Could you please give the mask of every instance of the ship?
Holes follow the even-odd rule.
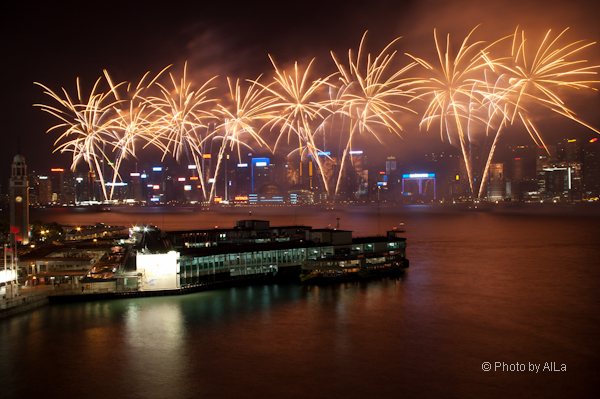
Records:
[[[409,260],[404,256],[404,252],[397,253],[384,252],[380,253],[360,254],[344,256],[335,256],[323,259],[303,261],[300,277],[300,281],[305,284],[322,284],[351,281],[356,281],[387,277],[399,275],[409,266]]]

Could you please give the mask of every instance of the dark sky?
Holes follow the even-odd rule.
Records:
[[[115,81],[138,81],[146,71],[157,72],[167,65],[174,64],[171,71],[180,74],[187,59],[191,77],[199,81],[214,75],[243,79],[255,78],[263,72],[269,80],[272,68],[267,54],[272,55],[282,67],[297,61],[306,62],[316,56],[315,75],[336,72],[328,51],[344,59],[349,48],[356,49],[363,33],[368,30],[367,52],[377,53],[395,37],[404,36],[393,49],[399,49],[398,66],[410,62],[402,53],[407,52],[435,62],[433,28],[442,34],[449,33],[456,44],[477,24],[482,24],[473,38],[490,41],[512,33],[519,24],[535,42],[549,29],[571,27],[566,40],[600,41],[599,1],[529,0],[486,2],[478,0],[447,1],[435,0],[409,1],[376,0],[365,2],[311,0],[296,2],[208,2],[204,1],[132,2],[39,2],[5,1],[1,3],[0,16],[1,75],[3,82],[0,131],[2,135],[0,174],[3,192],[9,175],[9,167],[16,152],[18,137],[30,171],[47,172],[51,166],[70,167],[70,157],[51,153],[58,133],[44,133],[58,121],[31,105],[35,103],[53,103],[34,82],[41,82],[57,92],[63,87],[70,93],[75,94],[75,81],[78,76],[87,92],[106,68]],[[418,117],[406,122],[405,140],[389,139],[387,148],[402,157],[440,144],[439,134],[418,132]],[[596,127],[600,127],[600,98],[597,92],[581,91],[567,104],[577,111],[579,116]],[[540,118],[539,125],[547,136],[580,135],[591,138],[593,134],[571,122]],[[585,57],[600,63],[600,47],[595,45],[585,53]],[[513,139],[527,141],[525,131],[515,131]]]

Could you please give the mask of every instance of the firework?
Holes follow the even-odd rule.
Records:
[[[104,199],[109,200],[110,198],[106,190],[104,167],[105,162],[110,163],[105,151],[106,146],[118,145],[114,140],[114,108],[121,102],[117,97],[110,99],[120,84],[115,86],[110,82],[111,89],[109,93],[97,93],[98,87],[102,78],[98,78],[93,87],[87,100],[82,101],[79,78],[76,82],[78,103],[74,101],[63,87],[64,98],[40,83],[35,83],[43,88],[46,94],[58,102],[63,109],[43,104],[34,104],[57,118],[62,122],[47,130],[47,132],[65,129],[55,142],[56,147],[54,151],[62,152],[73,152],[71,167],[74,171],[78,163],[83,160],[93,170],[97,172],[102,187]]]
[[[76,98],[65,91],[55,92],[37,82],[58,105],[36,105],[60,121],[47,132],[61,131],[55,142],[55,152],[72,152],[72,170],[83,160],[97,174],[105,200],[111,200],[123,160],[136,156],[139,143],[161,149],[163,161],[170,153],[178,163],[184,155],[194,160],[205,201],[214,199],[216,187],[207,183],[217,178],[228,150],[241,158],[241,149],[253,142],[276,153],[286,143],[295,147],[287,156],[298,153],[302,161],[310,156],[323,182],[324,191],[338,194],[344,167],[357,135],[366,134],[383,145],[382,130],[402,137],[403,127],[399,121],[402,114],[413,113],[412,105],[424,100],[425,108],[418,121],[419,128],[429,130],[438,124],[441,138],[460,148],[468,177],[471,193],[481,197],[494,153],[502,133],[511,125],[522,125],[537,145],[546,146],[540,132],[534,123],[539,109],[551,111],[599,133],[597,129],[586,123],[567,105],[568,89],[595,89],[598,65],[591,65],[579,55],[595,43],[577,41],[561,46],[568,29],[553,37],[549,30],[537,48],[532,49],[524,33],[517,28],[514,34],[492,42],[472,41],[476,26],[464,39],[454,56],[451,51],[449,34],[444,47],[434,29],[434,40],[438,61],[432,63],[407,53],[412,61],[399,69],[394,66],[397,53],[391,49],[399,38],[393,40],[374,56],[365,51],[366,31],[356,51],[348,50],[348,62],[343,64],[331,53],[337,71],[322,78],[311,78],[314,58],[303,68],[297,62],[289,74],[269,56],[275,72],[272,82],[265,84],[250,79],[246,89],[240,81],[227,79],[230,95],[222,102],[213,95],[215,76],[198,87],[189,82],[186,62],[180,80],[169,72],[167,84],[159,81],[168,66],[146,84],[149,76],[147,72],[137,85],[113,82],[107,71],[95,83],[89,95],[84,99],[78,78]],[[484,157],[486,166],[476,165],[471,153],[482,136],[492,146]],[[213,172],[204,167],[204,158],[213,152],[216,145],[216,167]],[[338,161],[326,154],[325,145],[339,141]],[[424,68],[428,77],[407,76],[417,64]],[[510,51],[501,52],[496,44],[511,38]],[[267,130],[277,133],[272,143],[263,137]],[[473,185],[482,172],[478,191]],[[108,193],[105,182],[112,180],[112,187]],[[107,87],[106,93],[101,92],[100,85]]]
[[[209,86],[216,76],[210,79],[197,89],[193,89],[192,84],[187,79],[187,63],[185,63],[182,78],[177,82],[173,75],[169,74],[173,89],[169,90],[166,86],[158,82],[156,84],[160,89],[160,96],[150,96],[146,98],[149,110],[153,113],[152,126],[149,130],[147,146],[151,144],[163,150],[163,160],[169,152],[179,163],[181,155],[191,156],[197,168],[203,192],[205,199],[208,194],[201,161],[203,157],[204,128],[208,128],[207,121],[215,118],[210,106],[216,102],[215,98],[209,97],[210,92],[215,88]]]
[[[361,64],[363,47],[367,32],[362,37],[355,59],[350,49],[348,53],[349,69],[345,69],[332,52],[332,57],[339,72],[341,85],[335,98],[331,98],[330,102],[333,107],[337,107],[333,113],[342,115],[350,120],[348,137],[343,149],[339,148],[342,155],[335,192],[338,192],[346,157],[351,148],[354,135],[365,131],[370,133],[382,144],[381,138],[376,134],[375,126],[384,126],[389,131],[399,135],[403,128],[394,117],[400,112],[404,111],[415,112],[399,102],[405,99],[413,97],[413,92],[407,88],[411,83],[411,79],[400,79],[404,74],[418,63],[413,62],[386,78],[386,74],[397,52],[388,53],[388,49],[400,38],[391,41],[378,55],[373,58],[368,53],[364,71]],[[340,135],[340,147],[342,142],[343,126]]]
[[[229,78],[227,79],[228,83],[231,102],[229,107],[219,104],[215,114],[222,119],[222,123],[217,127],[216,132],[222,132],[221,136],[214,135],[213,140],[221,140],[217,158],[217,162],[213,178],[215,183],[222,159],[227,148],[231,150],[237,149],[238,159],[241,160],[240,146],[248,146],[242,140],[242,135],[248,135],[260,145],[269,148],[268,144],[260,137],[259,132],[255,125],[257,121],[274,118],[272,114],[267,108],[277,100],[271,96],[265,95],[266,89],[258,84],[259,78],[252,82],[244,94],[240,86],[239,79],[233,84]],[[209,199],[211,202],[214,197],[216,184],[213,184]]]
[[[496,109],[502,108],[500,128],[505,124],[519,122],[523,125],[536,145],[546,147],[544,140],[532,121],[531,114],[526,108],[540,106],[549,109],[594,131],[600,133],[597,129],[577,118],[575,112],[565,106],[566,101],[558,94],[561,88],[597,90],[592,85],[600,82],[588,78],[596,75],[600,65],[587,65],[589,61],[582,59],[571,59],[595,43],[573,42],[561,47],[557,44],[569,29],[565,29],[553,39],[549,29],[532,59],[527,50],[528,48],[525,32],[516,28],[513,38],[510,61],[496,64],[501,74],[499,80],[507,83],[499,89],[497,84],[486,100]],[[479,192],[481,196],[487,172],[501,130],[498,130],[488,158]]]
[[[169,66],[160,71],[147,85],[145,81],[149,74],[147,71],[133,89],[130,83],[127,85],[126,96],[130,99],[126,100],[121,100],[119,104],[113,106],[116,115],[113,120],[111,132],[113,137],[113,150],[115,153],[115,159],[113,163],[113,176],[111,189],[109,199],[113,198],[115,183],[118,177],[121,180],[119,172],[123,160],[129,156],[136,158],[136,150],[135,145],[139,138],[146,139],[151,139],[149,131],[152,125],[149,120],[152,116],[152,112],[147,112],[148,103],[143,93],[150,88]],[[119,99],[119,95],[110,78],[106,69],[104,73],[116,98]],[[128,108],[124,106],[128,104]]]
[[[324,118],[325,106],[315,99],[320,88],[330,85],[328,81],[332,75],[314,80],[310,84],[308,78],[314,59],[310,61],[303,74],[299,71],[298,62],[294,64],[294,75],[287,75],[285,71],[278,68],[273,58],[269,56],[276,73],[273,84],[262,87],[274,96],[275,102],[267,107],[278,111],[267,124],[273,129],[279,126],[279,133],[273,148],[277,148],[282,138],[287,136],[287,143],[295,135],[298,141],[298,148],[291,153],[298,151],[302,156],[311,156],[320,172],[323,172],[323,164],[319,157],[323,152],[318,147],[315,140],[315,125],[319,125]],[[327,181],[323,179],[325,191],[329,192]]]
[[[467,126],[472,117],[473,102],[481,104],[481,99],[477,88],[485,85],[476,74],[493,63],[485,56],[490,46],[482,48],[484,41],[479,41],[468,44],[470,38],[477,26],[464,39],[455,57],[452,59],[450,53],[450,34],[447,35],[445,52],[443,53],[439,43],[436,30],[434,30],[434,39],[441,69],[436,70],[432,65],[420,58],[406,54],[435,75],[428,79],[419,79],[415,81],[415,90],[424,92],[415,97],[415,99],[430,99],[419,126],[425,126],[428,131],[435,119],[439,119],[440,134],[442,138],[446,136],[452,145],[453,137],[452,130],[456,128],[456,132],[466,168],[471,192],[473,192],[473,174],[469,155],[467,149],[469,142]]]

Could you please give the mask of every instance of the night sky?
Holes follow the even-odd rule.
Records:
[[[12,159],[16,153],[18,137],[30,171],[45,173],[51,167],[70,167],[70,156],[51,153],[58,132],[46,134],[47,129],[58,121],[32,105],[36,103],[53,103],[34,82],[41,82],[57,92],[63,87],[74,95],[76,77],[80,78],[85,91],[89,92],[95,80],[107,69],[115,81],[137,82],[146,71],[156,73],[171,63],[171,73],[180,74],[187,59],[192,80],[202,82],[214,75],[220,75],[218,86],[225,88],[224,77],[251,79],[263,73],[265,82],[271,81],[273,69],[268,58],[270,53],[281,67],[292,65],[295,60],[305,63],[315,56],[314,77],[327,75],[336,71],[328,51],[334,51],[339,58],[346,59],[348,48],[356,49],[364,32],[369,31],[366,50],[376,54],[395,37],[403,36],[396,45],[398,67],[410,62],[406,52],[436,62],[432,30],[437,27],[440,37],[449,32],[455,47],[473,27],[481,23],[473,39],[491,41],[514,32],[517,25],[524,28],[533,43],[537,43],[549,28],[558,31],[571,26],[565,41],[600,41],[600,1],[528,0],[485,2],[478,0],[446,1],[395,1],[377,0],[366,2],[311,0],[298,2],[128,2],[39,2],[3,1],[0,8],[2,90],[1,125],[2,137],[0,171],[2,191],[6,191]],[[439,132],[418,132],[418,117],[405,122],[404,140],[392,137],[386,138],[387,150],[402,158],[440,145]],[[600,97],[598,92],[586,91],[574,92],[567,105],[588,123],[600,128]],[[555,117],[545,120],[541,116],[537,123],[548,142],[569,136],[593,137],[595,133]],[[597,43],[580,56],[600,64],[600,48]],[[522,128],[508,133],[507,140],[529,142],[527,133]],[[372,145],[371,151],[381,150],[381,146]]]

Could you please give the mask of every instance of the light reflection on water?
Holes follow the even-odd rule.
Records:
[[[405,222],[411,268],[402,278],[319,287],[292,285],[253,286],[174,297],[145,298],[52,306],[0,322],[0,383],[3,397],[130,397],[134,398],[195,397],[372,397],[424,396],[495,397],[518,396],[533,392],[542,397],[585,397],[598,392],[595,380],[599,370],[600,303],[598,266],[600,226],[597,217],[411,212],[405,208],[398,210],[380,210],[383,220]],[[328,211],[291,214],[278,210],[269,217],[273,225],[292,224],[294,219],[320,228],[341,216],[341,227],[375,234],[378,227],[377,210],[345,210],[339,213]],[[483,372],[480,365],[485,361],[568,364],[568,373],[521,373]],[[213,213],[203,219],[201,228],[217,222],[226,227],[247,215]],[[253,218],[266,219],[266,214],[253,210]],[[202,220],[187,218],[191,228]]]

